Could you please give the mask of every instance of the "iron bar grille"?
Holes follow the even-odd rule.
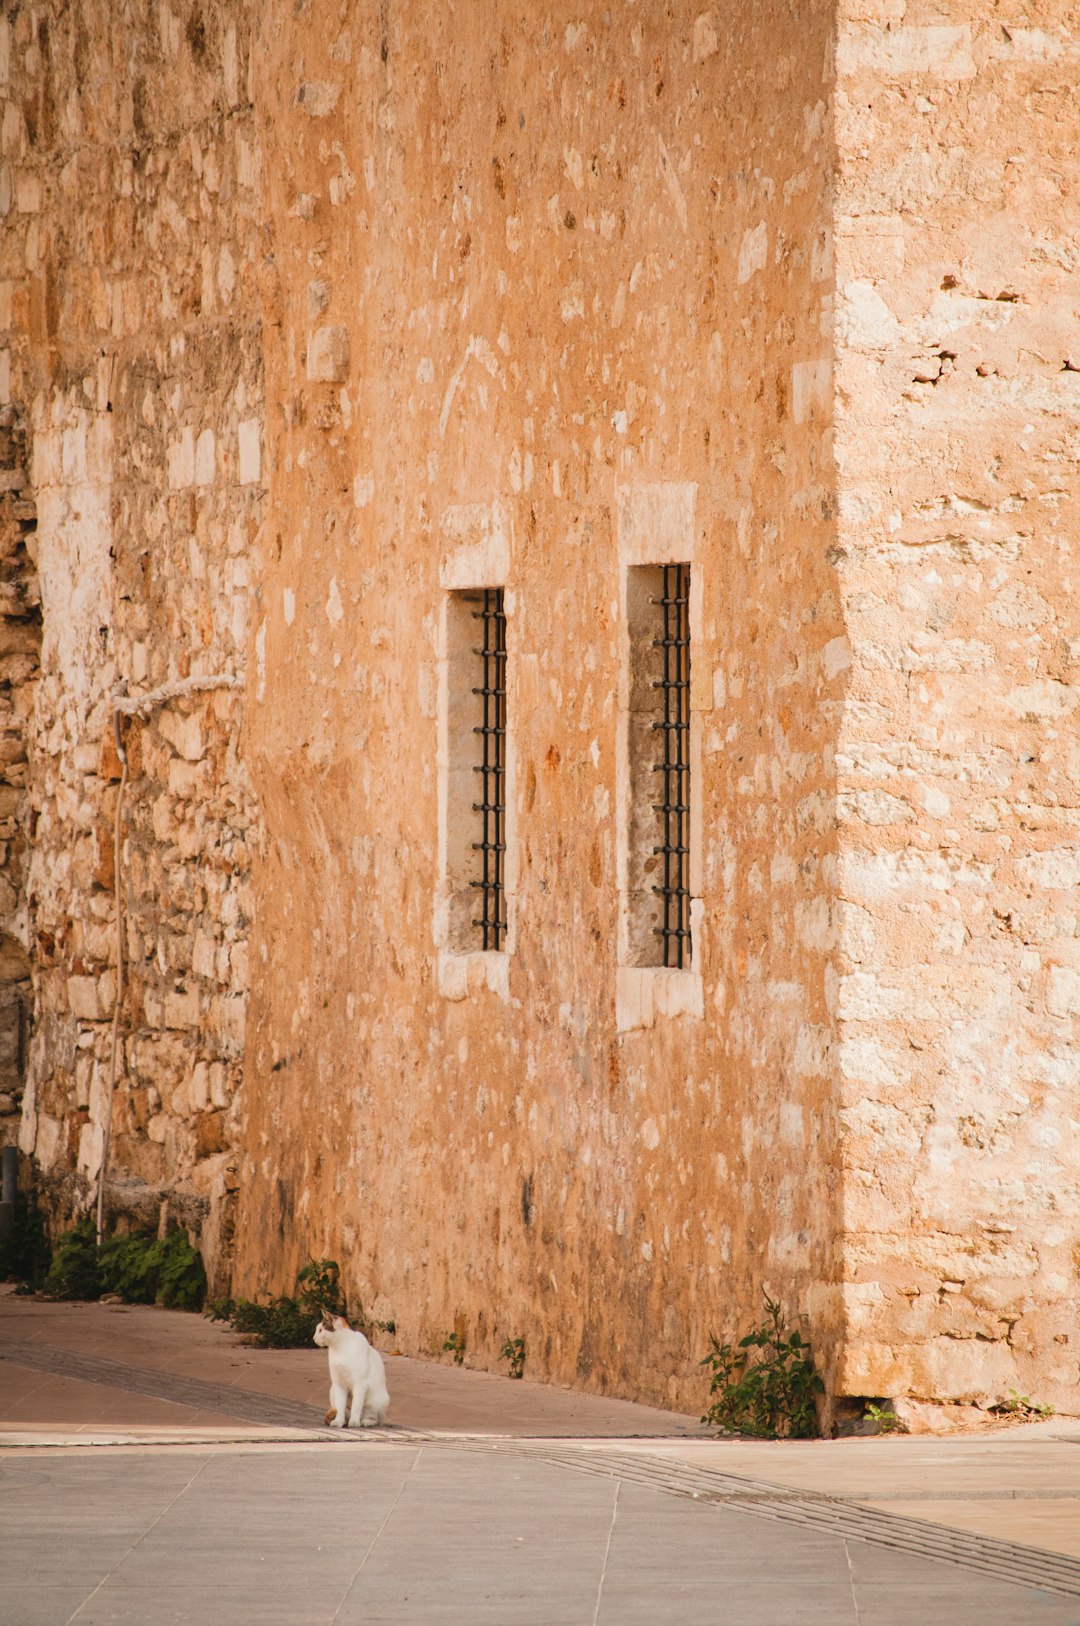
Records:
[[[662,901],[662,924],[655,929],[661,943],[663,967],[688,967],[691,957],[689,869],[690,797],[690,707],[689,564],[664,565],[661,598],[653,601],[661,610],[662,636],[654,640],[654,647],[663,651],[663,677],[653,684],[662,694],[663,717],[651,726],[661,735],[664,757],[652,769],[663,777],[663,798],[654,805],[663,839],[653,850],[663,861],[663,883],[652,888]]]
[[[472,614],[482,627],[481,646],[473,650],[481,663],[481,685],[471,691],[482,700],[482,724],[473,729],[480,742],[481,759],[473,768],[480,777],[481,799],[473,804],[473,811],[480,814],[481,839],[472,843],[473,849],[480,854],[481,876],[470,883],[480,896],[480,914],[471,923],[479,929],[482,949],[500,950],[507,929],[504,880],[506,778],[506,627],[503,588],[485,589]]]

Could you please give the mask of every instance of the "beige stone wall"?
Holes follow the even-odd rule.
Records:
[[[120,766],[113,744],[113,698],[190,676],[242,675],[246,648],[251,542],[259,517],[262,378],[259,311],[256,293],[258,157],[246,84],[249,58],[242,11],[88,4],[6,8],[1,21],[3,296],[9,319],[3,393],[32,426],[33,458],[27,476],[38,511],[34,547],[43,611],[41,671],[30,741],[30,795],[36,828],[26,888],[36,1005],[20,1134],[62,1213],[92,1190],[100,1165],[116,975],[113,837]],[[214,1265],[226,1230],[244,1022],[252,801],[238,751],[241,696],[217,692],[169,703],[125,727],[132,770],[125,797],[122,863],[129,983],[122,1011],[124,1075],[115,1101],[111,1207],[149,1219],[170,1194],[205,1238]]]
[[[397,1324],[404,1349],[436,1349],[455,1325],[478,1361],[493,1364],[505,1336],[524,1336],[534,1374],[697,1408],[708,1332],[746,1324],[767,1282],[798,1315],[829,1276],[836,1189],[826,981],[830,889],[835,885],[833,756],[843,631],[832,564],[828,15],[826,7],[549,8],[514,15],[478,0],[447,15],[407,6],[379,15],[318,4],[263,24],[256,87],[274,268],[266,314],[270,510],[258,551],[262,598],[249,677],[251,762],[269,837],[259,864],[237,1276],[241,1290],[281,1286],[309,1252],[341,1258],[350,1290]],[[702,826],[694,993],[667,999],[668,972],[628,991],[620,983],[617,821],[625,516],[654,505],[657,538],[681,524],[699,576],[693,700]],[[499,972],[439,952],[439,623],[460,549],[480,546],[496,510],[506,519],[510,723],[515,754],[513,950]]]
[[[90,1199],[99,1171],[117,983],[114,836],[122,771],[112,729],[118,695],[151,698],[127,723],[121,867],[127,977],[109,1198],[115,1216],[188,1221],[217,1284],[283,1290],[309,1254],[340,1258],[351,1296],[398,1325],[401,1348],[438,1351],[451,1327],[491,1366],[505,1337],[525,1337],[531,1374],[698,1409],[708,1333],[744,1331],[768,1288],[810,1330],[831,1393],[988,1400],[1015,1388],[1067,1408],[1077,1376],[1077,647],[1070,549],[1076,528],[1075,18],[1051,0],[1024,17],[903,0],[529,9],[191,4],[55,0],[0,17],[0,1140],[18,1131],[59,1219]],[[639,746],[631,568],[691,564],[694,964],[671,973],[640,964],[641,823],[629,763]],[[465,668],[446,594],[504,586],[509,660],[508,953],[462,953],[460,755],[452,688]],[[32,1023],[12,1027],[32,978]]]
[[[844,1148],[845,1351],[840,1382],[847,1392],[986,1400],[1017,1390],[1073,1410],[1078,1376],[1080,1016],[1080,756],[1077,745],[1080,662],[1075,553],[1080,490],[1076,89],[1080,60],[1075,7],[1052,2],[1017,8],[845,0],[838,44],[837,450],[841,487],[839,570],[854,660],[840,746],[841,902],[836,991]]]

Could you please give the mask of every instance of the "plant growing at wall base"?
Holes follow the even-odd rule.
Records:
[[[906,1426],[888,1404],[879,1405],[868,1400],[865,1405],[864,1419],[876,1424],[878,1434],[907,1433]]]
[[[526,1354],[524,1338],[519,1337],[513,1339],[507,1338],[503,1344],[499,1359],[509,1362],[508,1376],[512,1379],[522,1379]]]
[[[96,1238],[96,1228],[92,1219],[87,1216],[77,1221],[75,1225],[57,1237],[53,1250],[52,1261],[43,1285],[43,1292],[51,1298],[97,1300],[104,1289]]]
[[[176,1228],[160,1238],[145,1233],[115,1234],[105,1238],[98,1249],[94,1222],[87,1215],[57,1239],[43,1291],[50,1297],[94,1300],[109,1292],[127,1303],[190,1310],[199,1310],[205,1297],[206,1279],[202,1260],[183,1229]]]
[[[185,1231],[177,1227],[159,1238],[143,1236],[113,1237],[103,1241],[101,1253],[102,1276],[107,1289],[119,1293],[128,1303],[152,1303],[161,1307],[195,1311],[201,1308],[206,1294],[206,1278],[201,1256],[191,1244]]]
[[[278,1295],[263,1303],[242,1299],[219,1299],[211,1302],[208,1312],[212,1319],[230,1321],[236,1331],[255,1347],[272,1348],[301,1347],[311,1343],[316,1326],[326,1310],[342,1315],[346,1315],[346,1304],[340,1285],[340,1266],[333,1259],[312,1260],[297,1273],[294,1295]]]
[[[466,1346],[465,1335],[452,1330],[445,1339],[442,1347],[444,1352],[452,1352],[454,1364],[459,1366],[463,1364]]]
[[[766,1319],[735,1345],[721,1342],[712,1334],[710,1351],[700,1363],[711,1370],[710,1395],[715,1397],[701,1420],[726,1433],[758,1438],[810,1439],[819,1435],[815,1398],[824,1385],[813,1364],[810,1347],[796,1330],[788,1333],[780,1304],[764,1295]]]
[[[995,1415],[1013,1416],[1022,1420],[1031,1420],[1037,1418],[1048,1418],[1056,1414],[1053,1405],[1034,1403],[1028,1397],[1011,1388],[1009,1392],[1009,1398],[990,1408]]]
[[[59,1298],[96,1299],[108,1292],[130,1304],[155,1304],[161,1307],[188,1310],[199,1310],[205,1297],[206,1279],[202,1259],[182,1229],[175,1229],[160,1238],[142,1233],[108,1236],[97,1248],[95,1224],[88,1216],[58,1238],[43,1289],[47,1295]]]

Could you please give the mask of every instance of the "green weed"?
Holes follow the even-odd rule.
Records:
[[[502,1347],[499,1358],[509,1362],[508,1376],[512,1379],[521,1379],[523,1375],[526,1353],[524,1339],[519,1337],[513,1339],[507,1338]]]
[[[766,1320],[734,1346],[711,1337],[711,1350],[699,1363],[711,1369],[710,1395],[716,1397],[701,1419],[725,1433],[761,1438],[815,1439],[819,1434],[815,1397],[824,1388],[813,1364],[810,1348],[796,1331],[787,1334],[781,1306],[765,1295]],[[752,1359],[751,1351],[761,1350],[760,1358]]]

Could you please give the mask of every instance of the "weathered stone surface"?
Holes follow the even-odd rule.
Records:
[[[11,337],[10,396],[26,429],[8,461],[0,422],[0,467],[23,470],[0,491],[1,585],[25,582],[22,602],[0,603],[0,725],[10,662],[34,657],[39,598],[44,626],[35,704],[36,660],[11,689],[13,720],[29,735],[29,773],[0,812],[21,827],[29,800],[36,830],[29,867],[13,846],[7,868],[19,894],[11,928],[32,955],[37,1013],[22,1063],[28,1079],[20,1142],[51,1175],[58,1210],[74,1193],[56,1183],[68,1155],[87,1195],[97,1174],[116,960],[112,840],[121,767],[110,702],[119,689],[142,692],[202,674],[244,673],[250,576],[240,560],[260,516],[261,341],[255,271],[257,156],[245,81],[251,45],[245,12],[206,11],[189,29],[170,10],[140,4],[120,22],[107,6],[84,4],[6,11],[0,25],[11,66],[4,107],[21,118],[15,208],[0,243],[0,279]],[[215,1040],[198,1027],[200,1000],[219,985],[215,968],[191,978],[190,947],[196,924],[221,948],[247,926],[222,921],[212,894],[248,868],[253,809],[236,743],[242,704],[232,691],[170,700],[124,728],[128,760],[120,883],[126,914],[128,1064],[115,1100],[111,1191],[129,1176],[182,1190],[193,1178],[199,1153],[168,1105],[197,1060],[215,1062]],[[7,513],[31,532],[36,577],[10,551]],[[76,1084],[75,1054],[94,1057],[96,1085]],[[79,1125],[79,1101],[88,1102],[93,1123]],[[14,494],[36,521],[12,511]]]
[[[1021,27],[983,6],[839,0],[716,10],[555,6],[509,20],[488,0],[438,8],[201,6],[197,18],[138,0],[120,27],[101,0],[5,12],[0,262],[0,802],[0,1090],[23,1103],[19,1142],[48,1175],[57,1213],[90,1196],[100,1167],[121,897],[126,979],[109,1201],[193,1225],[217,1284],[282,1290],[309,1255],[341,1258],[351,1294],[392,1306],[403,1348],[437,1348],[451,1325],[491,1365],[505,1336],[524,1336],[538,1374],[698,1409],[708,1332],[744,1331],[767,1288],[808,1325],[831,1393],[986,1403],[1011,1387],[1068,1407],[1076,1381],[1080,965],[1080,639],[1070,560],[1077,520],[1073,95],[1077,55],[1064,0]],[[692,969],[660,978],[625,956],[627,569],[692,560]],[[508,629],[510,952],[456,953],[447,922],[446,594],[503,585]],[[120,691],[159,697],[125,723],[121,863],[111,857],[122,771],[112,706]]]
[[[999,1399],[1009,1385],[1068,1409],[1075,1405],[1080,1207],[1077,1074],[1061,1063],[1076,1047],[1075,920],[1055,921],[1080,881],[1077,853],[1076,675],[1059,654],[1076,635],[1076,599],[1067,586],[1080,485],[1075,442],[1076,391],[1062,366],[1074,297],[1076,148],[1060,141],[1077,54],[1067,6],[1041,6],[1038,52],[982,7],[907,8],[901,25],[885,29],[858,0],[839,7],[836,130],[841,155],[834,254],[844,301],[838,323],[836,449],[841,482],[839,579],[855,656],[839,735],[841,896],[862,910],[863,959],[837,992],[844,1123],[896,1112],[907,1131],[851,1137],[844,1274],[879,1279],[892,1258],[915,1259],[953,1281],[919,1300],[916,1318],[897,1300],[850,1309],[845,1380],[866,1393],[894,1393],[893,1382],[924,1398]],[[1003,1238],[1023,1265],[1014,1273],[999,1269]],[[1025,1337],[1017,1331],[1037,1304],[1040,1318]]]

